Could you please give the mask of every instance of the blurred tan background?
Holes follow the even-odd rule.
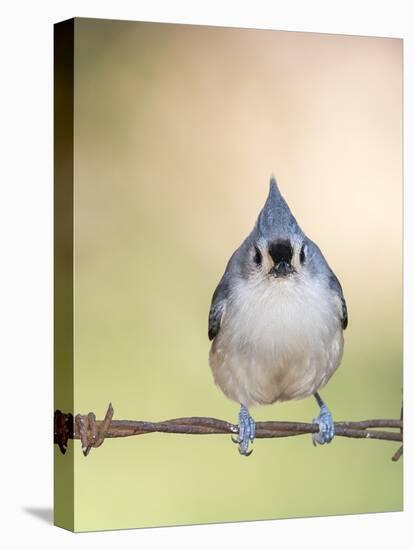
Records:
[[[402,41],[393,39],[78,19],[75,33],[75,413],[93,411],[101,418],[111,400],[117,419],[156,420],[192,415],[211,416],[236,421],[238,408],[215,387],[208,364],[207,319],[211,296],[231,254],[251,229],[267,195],[271,172],[304,231],[318,243],[342,284],[350,311],[343,364],[322,393],[337,421],[399,416],[402,376]],[[78,441],[75,446],[75,529],[83,530],[387,511],[402,509],[402,463],[390,462],[397,445],[387,442],[336,439],[330,446],[313,448],[310,437],[256,441],[254,454],[247,460],[240,456],[228,436],[151,435],[108,441],[84,459]],[[253,409],[255,420],[276,419],[309,421],[318,413],[314,399]]]

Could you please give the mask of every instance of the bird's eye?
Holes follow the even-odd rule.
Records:
[[[254,258],[253,258],[256,265],[259,266],[261,265],[262,261],[262,256],[261,252],[256,245],[254,248],[255,251]]]
[[[305,263],[306,257],[307,248],[305,244],[303,244],[303,245],[300,252],[300,263],[303,264]]]

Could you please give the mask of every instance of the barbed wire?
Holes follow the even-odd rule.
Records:
[[[92,411],[85,415],[77,414],[74,418],[71,413],[64,413],[59,410],[55,410],[54,421],[54,443],[58,445],[62,453],[66,453],[68,439],[80,439],[83,453],[86,457],[91,449],[101,446],[106,438],[116,438],[134,436],[157,432],[193,435],[224,434],[238,434],[238,425],[219,419],[207,417],[189,417],[179,418],[157,422],[126,420],[113,420],[114,409],[110,403],[103,420],[96,420],[96,416]],[[357,421],[345,421],[335,422],[335,436],[359,439],[373,439],[387,441],[403,442],[403,407],[399,419],[377,419]],[[310,423],[279,421],[264,421],[256,423],[255,439],[288,437],[316,433],[319,429],[318,423]],[[396,461],[402,456],[403,446],[401,446],[392,457],[392,461]],[[398,431],[387,431],[387,429],[397,429]]]

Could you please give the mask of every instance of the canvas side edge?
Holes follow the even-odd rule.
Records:
[[[73,122],[74,76],[74,20],[70,19],[54,25],[54,411],[59,410],[65,413],[73,413],[74,390],[73,367],[73,173]],[[74,531],[74,464],[73,441],[69,439],[65,454],[60,450],[58,445],[54,445],[54,524],[70,531]]]

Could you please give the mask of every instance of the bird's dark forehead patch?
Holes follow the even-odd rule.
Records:
[[[275,265],[282,261],[291,262],[293,254],[293,248],[290,241],[287,239],[285,240],[279,240],[273,241],[269,244],[268,251]]]

